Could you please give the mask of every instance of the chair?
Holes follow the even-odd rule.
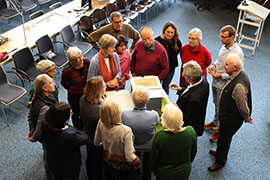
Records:
[[[94,29],[93,26],[92,18],[88,16],[82,16],[80,19],[79,23],[79,27],[80,35],[84,40],[88,40],[88,35],[92,32],[93,32]]]
[[[105,25],[109,23],[106,17],[106,13],[105,9],[94,9],[93,14],[92,12],[93,23],[96,29],[100,28],[100,27]]]
[[[54,62],[57,68],[59,68],[63,66],[68,62],[66,56],[63,54],[58,53],[54,52],[54,48],[51,40],[48,35],[46,35],[40,38],[36,41],[36,45],[40,58],[43,58],[48,59]]]
[[[5,0],[1,0],[3,1],[0,1],[0,8],[1,6],[0,11],[0,17],[5,20],[7,20],[14,17],[18,15],[18,12],[14,9],[12,9],[8,8]]]
[[[30,19],[31,20],[32,20],[44,14],[44,11],[43,10],[39,10],[29,15]]]
[[[22,87],[15,85],[11,84],[8,80],[7,75],[3,67],[0,64],[0,102],[6,106],[14,102],[23,96],[27,91]],[[8,125],[7,116],[5,112],[3,108],[3,111],[6,121],[7,126],[10,126]]]
[[[59,2],[55,3],[49,6],[49,10],[51,11],[62,6],[63,5],[62,2]]]
[[[60,33],[62,41],[63,41],[64,49],[66,49],[72,46],[76,46],[81,50],[83,54],[86,54],[92,47],[92,45],[90,43],[76,40],[75,37],[75,35],[73,31],[71,26],[69,25],[65,27],[61,30],[61,32]]]
[[[114,3],[108,3],[105,8],[106,8],[106,16],[109,21],[110,19],[110,14],[113,12],[118,10],[118,8],[116,4]]]
[[[38,72],[36,69],[36,63],[34,59],[33,55],[31,51],[28,47],[26,47],[22,49],[13,54],[12,57],[15,67],[12,68],[22,77],[22,79],[32,82],[35,79],[38,74]]]
[[[36,0],[36,1],[39,5],[43,5],[48,3],[52,0]]]
[[[29,0],[12,0],[17,7],[19,7],[19,9],[21,9],[26,12],[31,10],[35,8],[37,5]]]

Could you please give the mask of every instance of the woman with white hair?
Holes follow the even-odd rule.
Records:
[[[114,101],[110,99],[105,99],[101,107],[100,112],[100,119],[97,126],[94,139],[94,144],[97,146],[103,145],[104,152],[104,156],[105,178],[103,179],[110,180],[139,180],[139,173],[141,165],[139,158],[136,156],[134,147],[133,142],[133,134],[131,128],[121,123],[121,109],[119,105]]]
[[[152,168],[157,180],[187,180],[190,174],[193,161],[197,152],[197,138],[196,134],[194,130],[191,126],[183,127],[183,115],[181,110],[174,104],[170,103],[165,106],[163,113],[161,117],[162,121],[161,120],[162,125],[165,129],[159,131],[155,134],[154,139],[152,145]]]
[[[107,90],[116,90],[118,89],[120,84],[119,84],[121,76],[121,72],[119,56],[115,52],[115,47],[117,43],[118,42],[116,38],[111,35],[107,34],[103,34],[99,40],[100,48],[101,48],[99,52],[92,58],[88,73],[87,79],[89,80],[91,77],[96,76],[102,76],[107,87]]]
[[[189,43],[183,46],[180,53],[181,57],[182,65],[192,60],[196,61],[201,67],[203,72],[203,75],[206,79],[207,75],[207,71],[206,70],[209,65],[210,65],[212,60],[210,51],[204,46],[201,44],[202,38],[202,31],[198,28],[194,28],[190,30],[188,36],[188,41]],[[186,87],[188,84],[183,76],[181,76],[180,81],[180,86],[182,87]],[[181,75],[183,71],[183,65],[181,68]]]
[[[204,131],[204,125],[207,106],[208,102],[209,90],[209,85],[205,78],[203,77],[202,76],[202,70],[200,66],[197,62],[192,60],[188,62],[183,65],[183,71],[182,75],[189,84],[187,88],[182,88],[176,84],[171,82],[170,87],[170,88],[179,91],[176,93],[180,96],[179,97],[177,101],[177,104],[182,111],[183,111],[184,117],[184,122],[185,122],[184,126],[188,126],[188,125],[192,126],[195,130],[198,136],[202,135]]]
[[[34,81],[34,92],[33,96],[31,100],[30,109],[28,116],[29,130],[28,139],[31,140],[37,124],[37,120],[39,116],[41,108],[44,106],[50,106],[58,102],[58,101],[52,94],[55,90],[55,84],[52,79],[51,77],[46,74],[40,74],[42,75],[38,75]]]
[[[55,78],[56,76],[56,67],[54,62],[50,60],[41,60],[41,62],[40,60],[36,66],[36,68],[40,75],[41,74],[46,74],[50,76],[51,78]],[[31,84],[30,91],[29,90],[30,98],[30,102],[34,93],[34,86],[35,85]],[[52,94],[58,101],[58,88],[56,84],[55,85],[55,90]]]

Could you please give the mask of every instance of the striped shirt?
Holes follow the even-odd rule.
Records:
[[[73,68],[69,62],[65,67],[62,72],[62,76],[61,83],[64,88],[68,90],[68,93],[75,94],[83,94],[84,88],[86,84],[87,80],[87,75],[89,67],[90,62],[88,59],[84,60],[84,65],[82,68],[78,69]]]

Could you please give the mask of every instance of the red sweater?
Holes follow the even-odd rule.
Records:
[[[181,59],[182,63],[181,70],[181,76],[180,80],[183,85],[187,86],[188,84],[185,80],[183,76],[182,78],[183,65],[191,60],[195,60],[201,67],[203,72],[202,73],[203,76],[207,77],[207,73],[206,68],[210,65],[212,60],[210,51],[207,48],[200,44],[198,48],[196,49],[192,49],[190,45],[191,44],[187,44],[183,46],[181,50]]]
[[[145,50],[143,41],[140,41],[136,43],[134,50],[132,54],[131,67],[131,72],[137,76],[152,75],[158,76],[160,80],[163,80],[166,76],[169,70],[168,58],[166,50],[158,41],[155,41],[155,50],[147,52]]]

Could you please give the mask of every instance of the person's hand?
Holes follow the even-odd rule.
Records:
[[[28,134],[28,138],[26,138],[30,141],[33,141],[33,133],[29,132]]]
[[[120,78],[120,83],[123,84],[127,78],[125,77],[127,76],[124,76]]]
[[[175,83],[170,83],[169,85],[170,89],[175,90],[181,90],[182,88]]]
[[[247,122],[248,123],[253,124],[253,119],[250,115],[249,118]]]
[[[172,104],[178,107],[179,106],[175,103],[177,102],[171,101]]]
[[[212,74],[212,77],[216,79],[223,77],[222,76],[222,74],[220,73],[216,73]]]
[[[215,69],[215,65],[211,65],[208,69],[208,73],[212,75],[213,73],[214,75]]]
[[[118,86],[118,82],[117,78],[112,79],[114,80],[108,81],[108,86],[111,88],[117,87]]]

